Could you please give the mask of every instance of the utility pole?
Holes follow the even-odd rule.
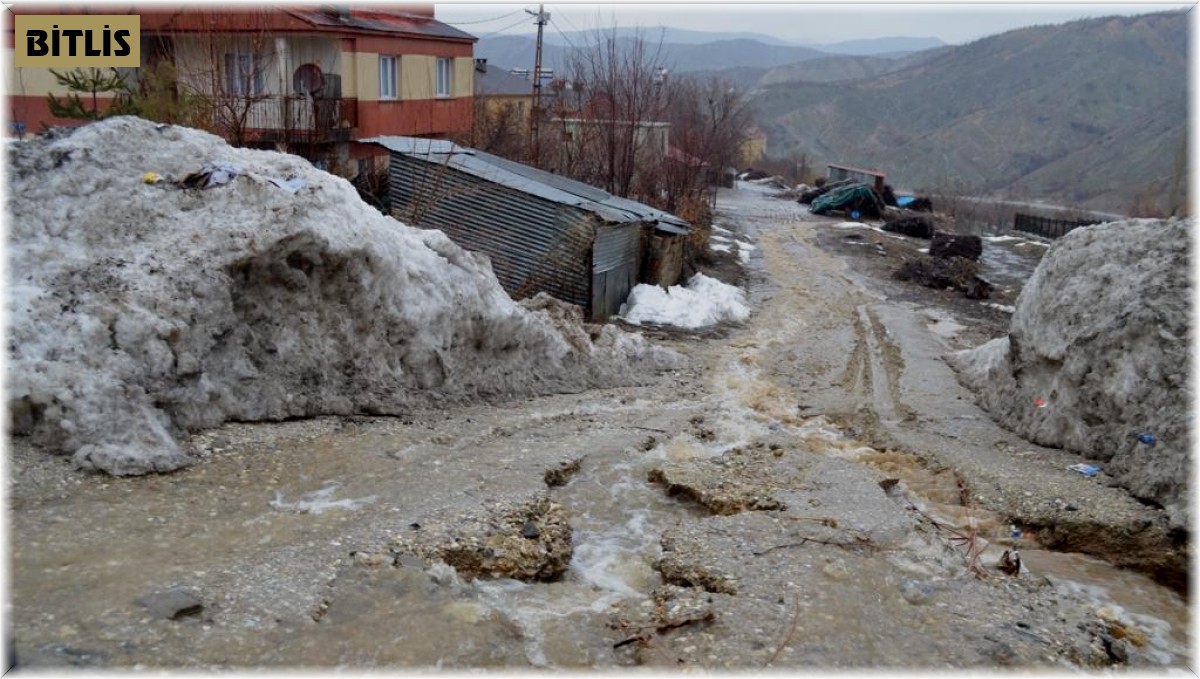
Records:
[[[532,164],[537,168],[539,161],[539,136],[538,125],[540,114],[543,32],[544,25],[548,22],[550,15],[544,11],[544,5],[539,3],[539,9],[536,14],[530,10],[524,10],[529,14],[535,17],[535,22],[538,26],[536,43],[535,62],[533,73],[533,105],[530,114],[530,140]]]

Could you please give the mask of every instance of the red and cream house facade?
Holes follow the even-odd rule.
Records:
[[[215,101],[217,114],[234,118],[238,144],[283,148],[319,158],[333,153],[339,162],[386,160],[376,145],[357,143],[358,139],[387,135],[443,137],[472,128],[473,46],[477,38],[436,20],[433,5],[364,6],[258,7],[247,5],[220,7],[155,5],[125,10],[140,15],[142,69],[166,59],[172,63],[179,86]],[[5,35],[9,58],[8,116],[28,133],[38,133],[48,125],[80,124],[51,116],[46,95],[65,95],[48,69],[12,67],[13,30],[10,22]],[[32,14],[80,13],[79,4],[69,9],[46,5],[17,7],[16,12]],[[113,7],[95,7],[90,13],[113,13]]]

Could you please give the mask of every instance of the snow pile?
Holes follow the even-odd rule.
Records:
[[[713,232],[709,237],[709,250],[717,252],[736,254],[742,266],[748,264],[750,259],[751,253],[757,247],[750,243],[734,239],[731,231],[718,227],[713,227]]]
[[[674,355],[615,329],[589,329],[561,312],[522,308],[501,290],[486,258],[462,250],[439,231],[414,230],[361,203],[352,186],[292,155],[232,148],[209,133],[118,117],[87,126],[65,136],[10,145],[9,405],[13,432],[73,456],[79,466],[123,475],[175,469],[192,461],[173,437],[230,420],[255,421],[330,414],[401,414],[418,407],[630,383],[674,360]],[[208,164],[233,166],[239,172],[229,183],[206,189],[183,189],[171,181],[149,184],[142,177],[150,171],[176,182]]]
[[[1192,220],[1131,220],[1075,229],[1051,246],[1018,298],[1008,335],[951,357],[965,384],[977,392],[981,404],[1000,423],[1036,443],[1064,448],[1105,462],[1103,469],[1136,496],[1164,505],[1177,525],[1187,526],[1190,435],[1188,422],[1191,394],[1187,379],[1191,329],[1188,249]]]
[[[636,325],[647,323],[691,329],[714,325],[722,322],[742,322],[750,317],[750,309],[743,290],[698,273],[685,286],[672,286],[665,290],[659,286],[640,284],[635,286],[621,312],[621,318]]]

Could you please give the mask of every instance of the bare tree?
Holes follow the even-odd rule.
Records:
[[[453,140],[458,144],[471,147],[513,160],[524,161],[529,155],[526,114],[522,112],[516,103],[491,101],[487,98],[476,95],[473,102],[473,124],[469,132],[452,135]]]
[[[662,43],[650,44],[639,31],[631,37],[619,38],[615,28],[595,30],[586,37],[586,45],[570,52],[566,70],[568,87],[557,92],[559,138],[554,142],[571,147],[556,157],[557,169],[578,179],[599,185],[615,195],[630,196],[640,167],[651,165],[666,152],[667,140],[665,126],[653,124],[662,122],[669,102],[669,88],[663,75]],[[545,145],[551,140],[542,138],[534,142]]]
[[[745,96],[729,82],[719,78],[704,80],[684,78],[673,84],[667,118],[671,125],[672,145],[676,151],[664,162],[662,171],[658,173],[664,183],[668,210],[674,210],[680,201],[708,192],[726,168],[734,164],[747,137],[751,121],[751,113]]]
[[[274,34],[269,30],[269,9],[248,9],[232,14],[224,10],[206,11],[189,10],[176,14],[173,20],[188,26],[211,26],[210,30],[186,29],[169,25],[158,38],[153,50],[172,63],[181,89],[203,98],[209,109],[206,116],[213,131],[237,146],[244,146],[253,141],[250,130],[258,128],[287,129],[291,124],[286,106],[285,85],[280,74]],[[272,106],[275,99],[282,106]]]

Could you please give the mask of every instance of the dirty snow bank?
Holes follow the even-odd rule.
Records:
[[[627,383],[674,360],[673,355],[616,329],[590,329],[546,302],[541,310],[523,308],[502,292],[485,258],[462,250],[440,232],[414,229],[382,215],[360,201],[352,186],[292,155],[232,148],[209,133],[117,117],[56,138],[10,145],[9,407],[14,431],[73,456],[78,465],[119,475],[174,470],[192,461],[173,437],[230,420],[255,421],[330,414],[400,414],[415,407]],[[241,172],[231,183],[203,190],[142,182],[147,171],[178,181],[208,163],[233,165]],[[303,182],[296,194],[270,180]]]
[[[632,324],[650,323],[692,329],[708,326],[727,321],[742,322],[749,318],[750,310],[743,290],[698,273],[685,286],[672,286],[665,291],[661,286],[641,284],[635,286],[621,312],[620,317]]]
[[[1187,526],[1190,439],[1187,419],[1192,395],[1187,381],[1191,326],[1188,277],[1190,220],[1131,220],[1075,229],[1049,249],[1019,296],[1008,335],[950,357],[965,384],[977,393],[980,402],[1000,424],[1039,444],[1061,447],[1105,462],[1104,470],[1135,495],[1164,505],[1176,525]],[[1138,439],[1149,433],[1152,445]]]

